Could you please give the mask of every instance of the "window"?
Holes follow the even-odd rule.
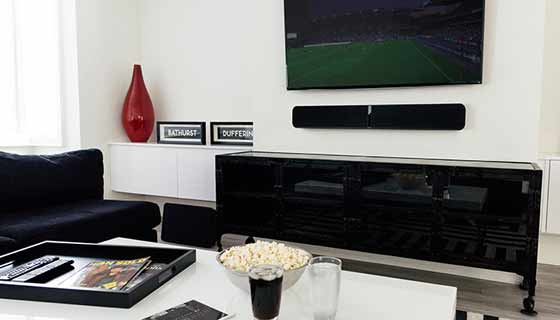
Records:
[[[61,114],[61,73],[60,68],[61,60],[60,21],[60,5],[59,0],[0,0],[0,146],[58,146],[62,145]]]

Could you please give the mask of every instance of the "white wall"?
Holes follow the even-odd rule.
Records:
[[[258,81],[269,81],[270,76],[266,74],[256,74],[253,60],[259,55],[259,37],[268,37],[264,29],[260,35],[255,31],[261,27],[254,24],[252,16],[262,15],[260,2],[271,4],[278,1],[263,0],[219,1],[191,0],[187,1],[175,0],[151,0],[141,1],[140,10],[141,32],[141,59],[145,72],[144,76],[154,102],[157,120],[191,120],[195,121],[212,120],[256,120],[253,112],[259,109],[253,107],[255,97],[259,95],[255,87]]]
[[[152,91],[159,118],[181,120],[231,119],[255,121],[257,150],[442,158],[531,161],[538,157],[540,109],[542,94],[542,67],[545,7],[545,1],[534,1],[529,6],[525,0],[487,0],[485,46],[484,85],[478,85],[397,89],[379,89],[290,92],[286,91],[282,1],[265,0],[212,1],[204,0],[141,0],[140,10],[141,32],[141,59],[146,68],[146,78]],[[417,103],[440,103],[459,102],[466,104],[468,109],[467,129],[460,132],[441,132],[350,130],[308,130],[294,129],[291,124],[291,108],[295,105]]]
[[[543,94],[542,111],[540,129],[540,152],[543,154],[560,153],[560,88],[558,79],[560,78],[560,62],[558,58],[560,55],[560,18],[560,1],[554,0],[548,0],[546,10],[545,44],[543,82]]]
[[[139,26],[137,6],[137,0],[78,0],[76,6],[77,18],[78,62],[81,144],[81,148],[99,148],[105,153],[105,186],[106,196],[115,197],[110,191],[110,168],[108,158],[108,143],[112,141],[125,141],[126,135],[120,121],[122,106],[132,75],[132,65],[139,62]]]

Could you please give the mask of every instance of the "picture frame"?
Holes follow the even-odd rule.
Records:
[[[249,146],[253,146],[254,134],[254,126],[253,122],[210,122],[211,144],[214,145],[226,145]]]
[[[206,122],[187,122],[165,121],[157,121],[157,144],[171,144],[194,145],[206,145]]]

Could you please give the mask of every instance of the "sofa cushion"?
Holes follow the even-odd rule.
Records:
[[[36,207],[43,207],[49,205],[88,199],[102,199],[103,193],[103,154],[98,150],[90,149],[54,155],[19,155],[0,152],[0,200],[4,213],[6,209],[14,209]]]
[[[0,234],[16,239],[18,247],[25,246],[47,240],[73,241],[84,242],[98,242],[120,236],[140,233],[159,225],[161,219],[158,206],[153,203],[137,201],[97,200],[85,200],[83,201],[64,204],[38,209],[22,209],[0,215]]]

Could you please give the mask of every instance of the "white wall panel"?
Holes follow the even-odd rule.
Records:
[[[171,197],[177,197],[178,193],[177,162],[176,150],[167,148],[149,148],[137,146],[111,145],[110,149],[111,169],[111,185],[113,191],[138,194]]]
[[[560,161],[551,161],[549,166],[550,170],[549,180],[548,187],[548,192],[547,221],[547,227],[546,229],[547,233],[560,234]]]

